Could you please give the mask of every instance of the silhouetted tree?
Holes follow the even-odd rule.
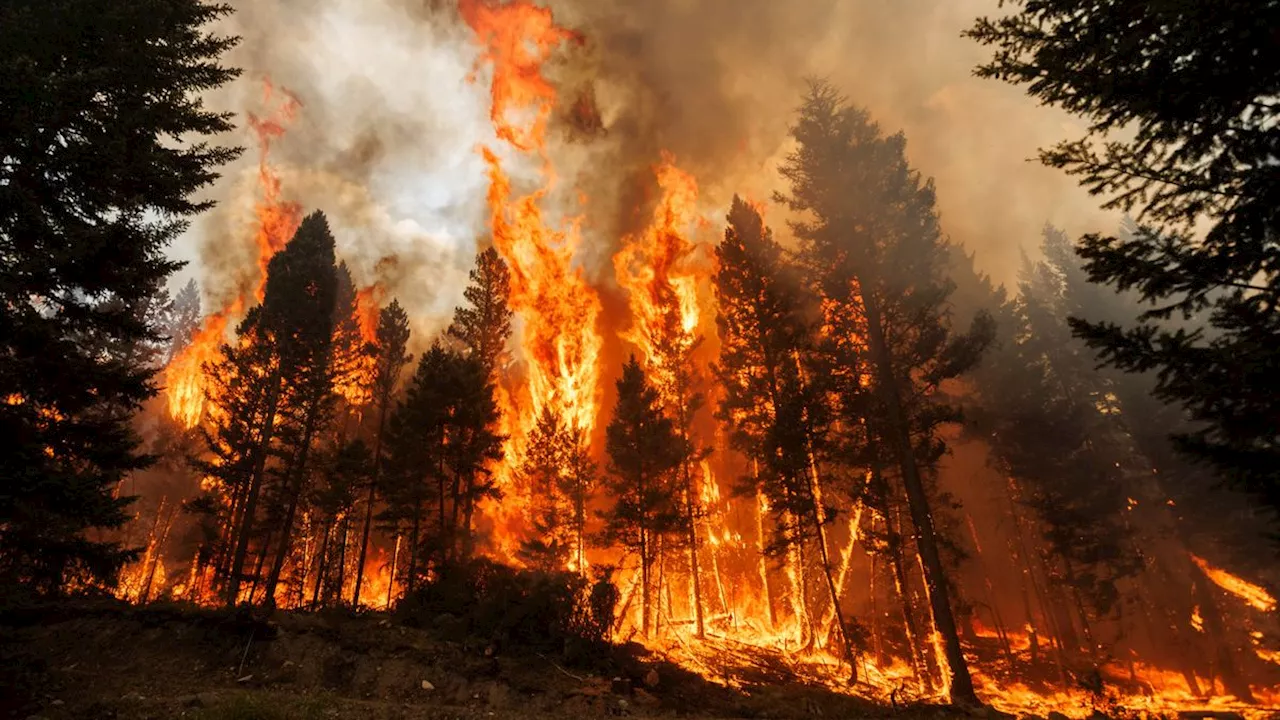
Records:
[[[490,247],[477,253],[475,266],[470,273],[470,283],[463,294],[471,306],[456,308],[453,322],[448,330],[448,334],[463,344],[472,356],[476,357],[492,378],[503,367],[513,314],[508,305],[510,290],[510,270],[495,248]]]
[[[718,416],[731,428],[730,444],[753,462],[753,470],[741,483],[750,494],[764,493],[773,517],[774,538],[763,550],[772,557],[798,551],[810,542],[817,543],[821,569],[855,681],[858,673],[845,632],[847,625],[832,575],[831,558],[824,528],[836,518],[834,509],[822,503],[817,471],[829,448],[831,413],[824,384],[807,380],[805,367],[813,360],[813,335],[795,273],[758,212],[735,196],[722,242],[716,247],[717,269],[715,280],[721,353],[716,371],[722,390]]]
[[[571,564],[578,573],[585,573],[586,508],[596,481],[596,467],[589,455],[584,433],[567,426],[549,408],[545,408],[528,440],[525,460],[520,470],[530,494],[534,537],[522,543],[521,555],[530,565],[547,570],[558,570]]]
[[[617,383],[618,399],[607,432],[608,474],[605,485],[615,503],[603,516],[605,523],[603,538],[607,544],[619,544],[637,556],[641,569],[642,631],[647,635],[652,627],[653,568],[663,539],[680,533],[684,523],[679,469],[688,451],[671,418],[664,414],[660,395],[648,382],[634,355],[625,366]]]
[[[850,106],[830,85],[814,81],[791,131],[799,146],[788,157],[781,171],[790,184],[790,195],[780,198],[807,217],[793,224],[807,267],[834,312],[861,319],[856,338],[866,346],[850,364],[866,359],[869,371],[870,406],[855,405],[856,415],[845,420],[850,426],[865,420],[875,441],[892,450],[907,498],[936,627],[942,637],[950,678],[951,700],[958,704],[978,703],[959,640],[924,473],[945,448],[934,429],[956,415],[943,401],[937,385],[973,367],[994,331],[989,314],[979,316],[969,334],[953,338],[945,304],[952,285],[942,274],[946,245],[938,226],[932,181],[924,181],[906,163],[902,134],[884,137],[865,112]]]
[[[1073,331],[1101,353],[1102,360],[1127,372],[1155,372],[1154,396],[1183,408],[1197,424],[1175,435],[1180,449],[1216,467],[1226,481],[1252,491],[1272,510],[1280,508],[1280,398],[1273,389],[1280,362],[1280,213],[1280,168],[1274,163],[1280,141],[1280,65],[1274,51],[1280,4],[1273,0],[1244,4],[1183,3],[1155,4],[1130,0],[1110,0],[1086,6],[1064,0],[1020,4],[1020,11],[997,19],[980,18],[967,34],[996,51],[992,61],[977,70],[978,75],[1026,85],[1031,96],[1088,120],[1086,136],[1040,152],[1042,162],[1077,176],[1090,193],[1107,197],[1106,207],[1138,211],[1147,228],[1123,236],[1086,235],[1078,248],[1090,280],[1135,292],[1147,303],[1145,311],[1126,322],[1082,316],[1071,319]],[[1168,320],[1208,314],[1208,327],[1186,328]]]
[[[365,505],[365,514],[361,536],[352,604],[358,606],[367,554],[380,473],[384,460],[383,446],[387,427],[388,414],[392,409],[394,394],[404,367],[413,359],[407,352],[407,346],[410,336],[409,317],[397,300],[393,299],[390,305],[380,311],[376,343],[376,359],[372,389],[372,400],[377,418],[374,432],[373,465],[368,484]]]
[[[155,394],[153,365],[135,365],[99,348],[159,342],[164,332],[143,309],[179,264],[165,257],[164,247],[186,228],[188,219],[212,206],[192,196],[217,178],[217,167],[235,157],[239,150],[209,144],[211,138],[231,129],[230,115],[207,111],[199,98],[238,75],[218,62],[236,40],[207,33],[207,27],[231,12],[227,6],[189,0],[166,2],[162,13],[148,3],[117,6],[96,3],[19,0],[0,6],[0,168],[0,433],[5,438],[4,481],[0,485],[0,580],[23,583],[42,591],[57,591],[73,578],[110,580],[132,553],[117,543],[90,540],[87,529],[120,527],[131,499],[114,495],[122,477],[150,463],[128,423],[144,401]]]
[[[182,289],[174,299],[170,323],[167,329],[169,340],[169,348],[166,358],[166,362],[170,361],[189,345],[195,334],[199,330],[202,317],[201,297],[198,285],[193,277]]]

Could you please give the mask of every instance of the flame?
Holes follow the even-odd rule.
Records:
[[[599,357],[603,341],[596,326],[601,310],[600,299],[573,261],[579,240],[575,223],[564,230],[553,229],[543,216],[542,204],[555,176],[546,148],[546,125],[556,101],[556,91],[542,75],[541,67],[561,44],[578,36],[556,25],[550,10],[522,0],[504,4],[488,0],[461,0],[459,7],[481,51],[473,81],[482,66],[491,66],[491,119],[498,138],[519,154],[536,156],[542,160],[543,187],[518,197],[498,155],[491,147],[481,147],[490,180],[488,195],[493,243],[511,270],[510,308],[520,317],[519,344],[527,369],[526,387],[501,394],[505,433],[509,435],[505,461],[497,472],[497,484],[510,501],[483,508],[506,530],[495,538],[504,554],[511,559],[518,529],[529,508],[516,487],[512,469],[520,466],[527,437],[544,408],[549,408],[569,426],[587,433],[595,426],[599,400]]]
[[[277,92],[284,99],[264,118],[249,112],[248,122],[256,137],[259,150],[258,180],[262,194],[255,204],[255,239],[257,276],[254,282],[254,298],[260,302],[265,291],[267,265],[274,254],[283,248],[296,231],[301,221],[301,207],[298,203],[282,200],[280,178],[268,161],[272,142],[283,135],[296,117],[301,102],[286,90],[277,90],[269,80],[264,80],[264,103],[270,105]],[[210,315],[188,345],[165,368],[165,389],[171,416],[186,428],[194,427],[203,416],[207,382],[204,375],[204,364],[216,357],[232,319],[244,313],[248,300],[242,291],[219,311]]]
[[[696,225],[698,193],[696,179],[677,167],[670,153],[664,153],[662,161],[655,169],[658,184],[664,195],[654,211],[651,225],[639,236],[626,238],[622,249],[613,258],[618,285],[627,290],[633,325],[623,336],[640,351],[656,385],[668,389],[673,383],[670,353],[680,351],[692,343],[703,316],[699,303],[699,287],[712,273],[707,263],[700,263],[695,252],[698,248],[688,238]]]
[[[1237,597],[1256,609],[1265,612],[1270,612],[1276,608],[1277,604],[1276,599],[1265,589],[1219,568],[1213,566],[1203,559],[1195,555],[1191,555],[1191,559],[1216,586]]]

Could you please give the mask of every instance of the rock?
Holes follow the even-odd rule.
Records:
[[[435,686],[429,681],[424,679],[420,683],[421,690],[430,692],[435,690]]]
[[[637,705],[652,708],[657,708],[660,704],[660,700],[654,695],[642,689],[636,689],[634,692],[634,698]]]
[[[627,696],[632,694],[633,690],[630,679],[621,677],[614,677],[611,682],[611,692],[616,695],[620,695]]]
[[[660,679],[658,672],[654,669],[650,669],[645,676],[644,681],[645,686],[651,689],[655,688],[659,685]]]

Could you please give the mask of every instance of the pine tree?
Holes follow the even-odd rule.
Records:
[[[507,304],[510,293],[510,270],[495,248],[490,247],[477,253],[475,266],[470,273],[470,284],[463,293],[471,307],[457,307],[453,321],[447,333],[460,342],[479,361],[490,376],[495,377],[505,364],[506,347],[511,331],[512,312]]]
[[[717,269],[715,280],[721,353],[716,373],[723,391],[718,415],[731,429],[730,444],[753,462],[754,470],[742,483],[752,496],[763,492],[774,518],[774,539],[764,549],[767,555],[780,556],[799,551],[808,543],[815,542],[834,614],[856,681],[857,669],[847,637],[847,625],[834,583],[825,527],[836,518],[832,508],[821,503],[817,480],[819,459],[827,455],[831,418],[825,390],[819,383],[805,381],[804,365],[811,361],[813,333],[807,321],[797,279],[758,211],[734,196],[723,240],[716,249]]]
[[[237,428],[227,436],[243,443],[247,436],[252,444],[235,450],[234,468],[248,462],[250,469],[242,507],[235,521],[225,595],[230,605],[238,601],[251,542],[262,528],[258,508],[264,486],[272,476],[283,493],[273,498],[296,511],[310,449],[332,381],[329,365],[332,341],[335,284],[334,242],[323,214],[315,212],[304,219],[291,241],[269,261],[264,301],[241,321],[237,346],[223,346],[226,363],[241,368],[241,388],[253,401],[210,391],[208,400],[232,424],[243,424],[244,404],[253,406],[248,430]],[[210,446],[216,452],[223,444],[223,424],[219,424]],[[277,537],[274,526],[268,528],[266,538],[276,537],[284,547],[288,543],[287,531]],[[258,549],[260,561],[269,553],[269,542],[263,541]],[[260,578],[255,570],[254,586]]]
[[[1081,9],[1079,3],[1053,0],[1026,4],[1017,12],[995,20],[981,18],[967,34],[996,51],[992,61],[978,68],[978,75],[1026,85],[1031,96],[1088,120],[1087,136],[1041,151],[1041,162],[1076,176],[1091,193],[1106,197],[1106,207],[1137,211],[1149,227],[1128,236],[1086,235],[1078,247],[1090,280],[1137,293],[1148,306],[1126,321],[1074,317],[1071,327],[1112,366],[1128,372],[1155,373],[1154,395],[1185,410],[1197,424],[1175,435],[1181,450],[1215,467],[1226,481],[1253,492],[1271,510],[1280,509],[1280,439],[1274,431],[1280,411],[1273,380],[1280,365],[1280,216],[1280,184],[1276,183],[1280,77],[1272,29],[1280,22],[1280,2],[1151,4],[1134,0],[1109,0]],[[1207,315],[1208,325],[1189,329],[1169,321]]]
[[[469,558],[473,548],[471,525],[476,505],[484,498],[498,496],[489,467],[501,457],[502,436],[495,432],[499,412],[483,364],[476,357],[464,357],[437,342],[420,360],[407,392],[390,419],[386,443],[387,476],[384,485],[388,507],[380,517],[395,530],[410,532],[408,587],[410,592],[431,567],[427,561],[433,559],[436,570]],[[427,514],[434,508],[434,519]]]
[[[547,570],[558,570],[570,565],[579,573],[585,573],[586,511],[596,480],[596,466],[589,456],[585,434],[566,425],[549,408],[545,408],[528,439],[525,461],[520,470],[524,478],[523,486],[529,488],[533,507],[532,523],[536,536],[522,543],[520,554],[529,565]]]
[[[116,543],[90,540],[86,530],[121,526],[130,499],[113,495],[123,477],[149,463],[129,425],[131,417],[154,392],[155,367],[131,365],[95,348],[157,342],[165,328],[152,326],[143,308],[179,264],[164,257],[165,246],[185,229],[187,220],[211,206],[192,197],[216,178],[217,167],[235,157],[238,150],[209,144],[212,138],[231,129],[230,115],[209,112],[198,98],[237,76],[218,60],[236,41],[207,33],[206,28],[230,12],[227,6],[184,0],[123,6],[70,1],[17,0],[0,7],[0,108],[0,327],[0,431],[6,439],[3,486],[0,490],[0,579],[56,592],[73,578],[110,579],[131,553]]]
[[[317,463],[320,481],[312,493],[310,504],[320,517],[321,543],[317,553],[314,588],[310,604],[317,607],[326,602],[334,594],[340,594],[344,571],[343,562],[333,563],[330,557],[334,549],[331,540],[341,527],[346,527],[345,520],[354,512],[359,492],[369,483],[374,463],[373,454],[363,440],[356,439],[327,449]],[[333,564],[338,568],[336,584],[331,577]],[[344,557],[344,548],[338,547],[338,558]]]
[[[174,299],[171,321],[167,329],[169,344],[166,362],[170,361],[181,353],[190,343],[199,328],[202,317],[201,299],[198,285],[193,277],[182,289]]]
[[[413,358],[406,352],[410,334],[408,314],[394,298],[391,303],[380,311],[376,343],[376,358],[372,388],[372,400],[377,419],[374,432],[373,465],[368,483],[365,509],[352,602],[352,606],[358,606],[376,498],[379,491],[378,483],[384,455],[383,448],[387,427],[388,414],[393,408],[393,398],[404,368]]]
[[[946,300],[952,286],[941,274],[947,246],[939,230],[932,185],[906,164],[903,135],[884,137],[864,111],[851,107],[830,85],[814,81],[791,131],[799,146],[788,157],[781,171],[790,184],[790,195],[781,197],[792,209],[806,214],[808,219],[792,224],[807,265],[828,304],[844,315],[861,319],[856,336],[864,344],[871,378],[868,393],[859,393],[855,416],[845,419],[849,427],[865,420],[874,443],[891,449],[907,498],[936,627],[941,636],[951,676],[951,700],[957,704],[978,703],[959,640],[926,480],[929,467],[945,450],[935,428],[956,416],[941,399],[938,384],[973,367],[994,331],[989,315],[981,315],[968,335],[952,337],[946,312]],[[863,408],[864,396],[875,404]]]
[[[617,383],[618,399],[607,431],[608,475],[605,485],[615,503],[604,515],[604,541],[609,544],[619,544],[638,557],[641,572],[642,632],[647,635],[653,627],[654,566],[663,541],[679,534],[684,522],[679,471],[687,450],[671,419],[664,413],[659,393],[649,383],[634,355],[625,366]]]

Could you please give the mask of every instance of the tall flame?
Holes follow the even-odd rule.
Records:
[[[255,300],[261,301],[265,290],[267,265],[274,254],[283,248],[296,231],[301,221],[301,205],[282,199],[280,178],[268,161],[272,142],[283,135],[296,117],[301,102],[286,90],[277,90],[269,80],[264,80],[264,103],[270,107],[277,93],[282,99],[265,118],[249,112],[248,123],[256,137],[259,150],[258,180],[262,195],[255,204],[255,241],[257,275],[253,282]],[[231,321],[245,312],[248,300],[243,290],[220,310],[208,316],[189,344],[165,368],[166,395],[171,416],[186,427],[194,427],[203,416],[206,386],[203,368],[205,363],[215,358]]]
[[[691,342],[702,318],[698,294],[700,283],[710,276],[710,268],[698,264],[694,253],[697,248],[688,238],[697,221],[698,188],[695,178],[677,167],[672,156],[664,153],[662,161],[655,169],[658,184],[663,193],[649,228],[639,236],[627,238],[622,249],[613,257],[618,284],[627,290],[634,325],[622,336],[640,351],[651,372],[657,375],[657,384],[661,387],[670,385],[669,353],[674,342]]]
[[[491,147],[480,148],[489,169],[489,202],[493,243],[512,271],[510,305],[521,321],[519,344],[528,368],[526,403],[507,397],[505,430],[511,437],[498,479],[499,486],[511,500],[518,500],[511,469],[520,466],[525,440],[544,408],[549,408],[571,427],[587,432],[595,425],[599,399],[599,357],[603,341],[596,327],[601,308],[599,297],[573,262],[579,239],[575,225],[562,230],[552,228],[543,216],[542,203],[555,177],[546,148],[546,128],[557,94],[540,69],[559,45],[578,36],[556,25],[550,10],[523,0],[504,4],[489,0],[460,0],[460,10],[482,50],[477,67],[491,66],[491,117],[497,136],[518,153],[542,159],[543,187],[518,197],[497,153]],[[516,501],[488,509],[507,527],[523,512]]]

